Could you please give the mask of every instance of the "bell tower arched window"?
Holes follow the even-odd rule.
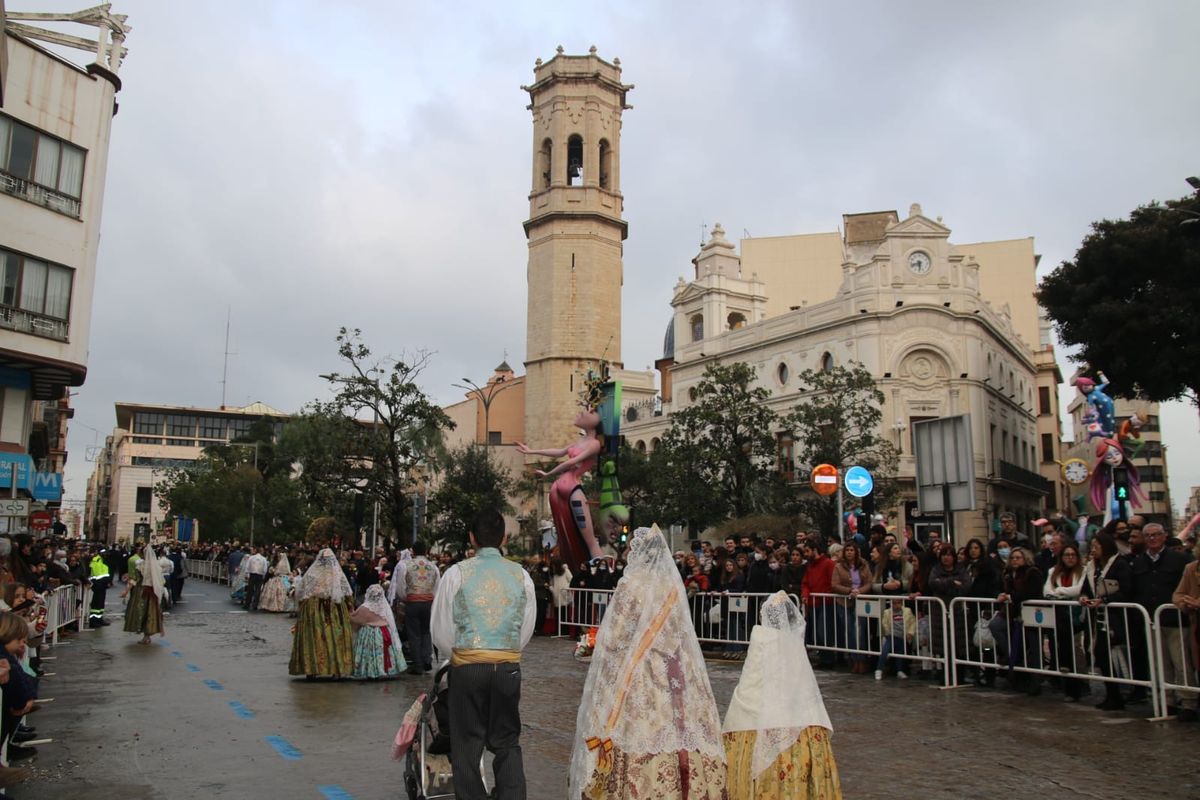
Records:
[[[599,186],[603,189],[611,189],[612,163],[612,151],[611,147],[606,139],[601,139],[599,143]]]
[[[582,186],[584,177],[583,139],[579,134],[573,134],[568,138],[567,149],[567,185],[572,186]]]
[[[537,156],[536,189],[546,189],[550,187],[551,183],[553,145],[551,140],[547,138],[543,142]]]
[[[820,370],[827,373],[832,371],[834,367],[834,360],[832,354],[826,351],[821,358]]]
[[[690,318],[691,336],[693,342],[701,341],[704,337],[704,319],[702,314],[696,314]]]

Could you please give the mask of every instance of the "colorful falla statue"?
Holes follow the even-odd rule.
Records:
[[[1094,420],[1087,419],[1089,415],[1085,415],[1085,421],[1088,425],[1089,439],[1100,437],[1110,439],[1114,436],[1115,428],[1114,403],[1112,399],[1105,391],[1110,382],[1102,371],[1098,371],[1099,384],[1090,378],[1083,376],[1077,377],[1074,382],[1087,401],[1095,416]]]
[[[1140,487],[1140,476],[1136,466],[1128,460],[1120,442],[1111,438],[1102,438],[1095,445],[1096,462],[1092,472],[1090,484],[1090,497],[1095,508],[1102,510],[1106,508],[1107,493],[1112,484],[1112,470],[1118,467],[1124,466],[1130,492],[1130,502],[1136,508],[1140,508],[1146,498]]]
[[[582,430],[581,438],[563,448],[535,450],[520,442],[516,443],[517,451],[523,454],[565,459],[549,471],[536,470],[538,477],[554,480],[550,490],[550,504],[555,526],[559,534],[558,543],[561,557],[569,566],[605,559],[599,536],[591,518],[582,484],[583,476],[599,462],[601,500],[597,522],[606,541],[614,539],[630,519],[628,508],[623,504],[617,476],[616,461],[620,438],[619,429],[621,398],[621,383],[609,379],[607,363],[601,362],[599,369],[590,373],[585,381],[581,407],[573,424]]]

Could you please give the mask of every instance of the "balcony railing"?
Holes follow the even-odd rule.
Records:
[[[80,200],[0,171],[0,192],[14,196],[44,207],[53,211],[78,219],[80,215]]]
[[[69,324],[67,321],[57,319],[25,310],[8,307],[0,307],[0,328],[62,341],[68,341]]]
[[[1053,489],[1052,483],[1039,474],[1025,469],[1014,464],[1001,460],[999,464],[999,478],[1003,481],[1038,493],[1049,494]]]

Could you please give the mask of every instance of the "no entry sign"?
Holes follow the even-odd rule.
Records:
[[[810,485],[817,494],[823,496],[831,496],[838,490],[838,469],[831,464],[820,464],[813,469],[810,479]]]

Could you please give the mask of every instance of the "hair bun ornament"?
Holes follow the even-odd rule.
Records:
[[[610,381],[609,366],[608,361],[600,360],[595,370],[589,369],[583,383],[583,388],[580,394],[581,401],[591,410],[597,410],[604,399],[605,395],[604,387]]]

